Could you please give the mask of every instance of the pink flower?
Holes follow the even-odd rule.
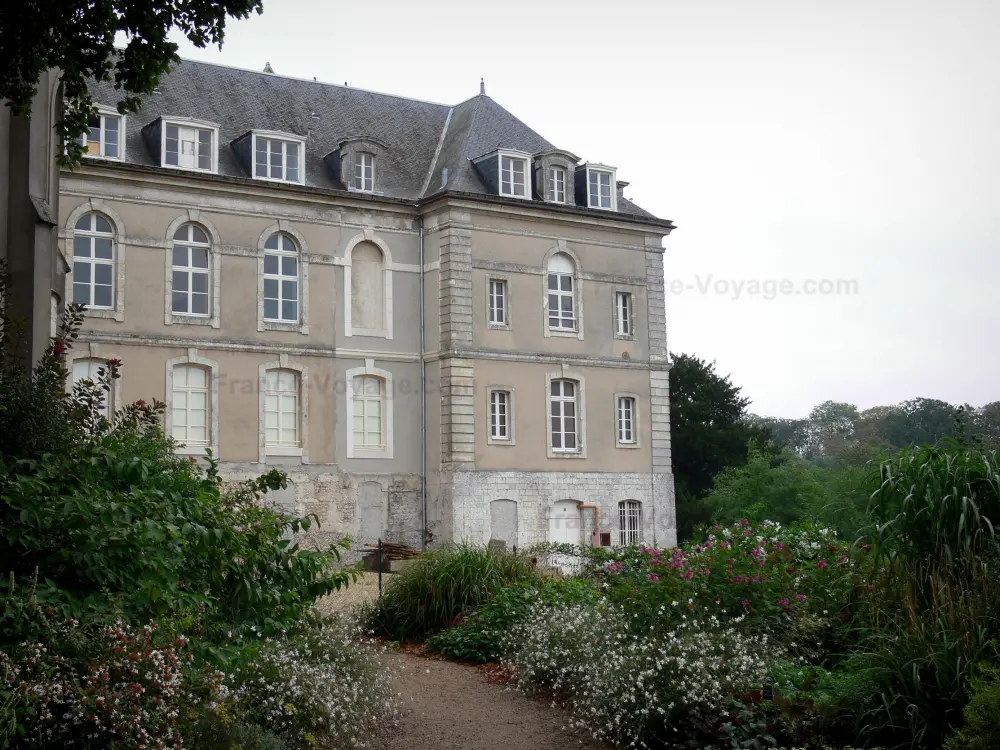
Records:
[[[745,599],[741,601],[741,605],[745,608],[749,608],[750,606],[750,601],[746,599]]]
[[[647,577],[647,580],[654,583],[659,581],[659,576],[653,573],[649,573]]]
[[[799,593],[796,597],[799,602],[803,602],[807,599],[806,595]]]
[[[828,562],[824,559],[822,560],[821,560],[816,563],[816,567],[820,569],[824,569],[828,567]]]
[[[786,598],[780,598],[777,603],[781,606],[785,608],[787,608],[789,604],[789,600]]]
[[[605,572],[612,574],[617,574],[622,572],[624,566],[621,562],[615,561],[607,563],[604,567]]]

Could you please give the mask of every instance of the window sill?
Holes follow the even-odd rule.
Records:
[[[347,457],[350,459],[375,459],[390,460],[393,458],[392,453],[389,449],[354,449]]]
[[[283,184],[303,186],[305,181],[295,181],[282,178],[278,178],[258,176],[254,175],[252,179],[267,182]]]
[[[636,338],[634,334],[628,334],[614,333],[614,340],[631,341],[635,341]]]
[[[629,443],[616,442],[616,448],[619,449],[633,450],[641,448],[637,442]]]
[[[168,164],[164,162],[161,162],[160,167],[167,169],[178,170],[202,174],[218,174],[217,169],[207,169],[177,165]]]
[[[512,438],[502,439],[504,438],[499,438],[487,437],[487,444],[492,445],[504,447],[510,447],[515,445],[515,440]]]
[[[304,334],[309,334],[308,325],[293,321],[258,320],[258,331],[279,331],[298,332]]]
[[[494,323],[488,323],[488,330],[510,331],[512,327],[508,324]]]
[[[212,448],[211,446],[179,446],[175,452],[178,456],[201,457],[206,457]],[[213,455],[215,452],[213,449]]]
[[[176,313],[171,312],[167,314],[166,324],[171,325],[189,325],[210,326],[215,328],[219,328],[219,322],[211,317],[191,315]]]
[[[295,456],[302,457],[302,446],[269,445],[265,447],[265,455],[270,456]]]
[[[124,322],[124,312],[115,309],[99,308],[94,308],[88,307],[85,313],[86,317],[91,318],[112,319],[120,322]]]
[[[517,195],[508,193],[498,192],[498,196],[512,198],[522,200],[529,201],[533,200],[531,196],[525,195]]]
[[[555,337],[579,338],[581,333],[577,330],[565,329],[557,329],[549,328],[548,331],[549,335]]]
[[[586,454],[582,449],[573,451],[567,451],[549,448],[548,455],[549,458],[558,459],[566,458],[567,459],[581,459],[586,458]]]
[[[378,330],[374,329],[362,329],[351,327],[351,336],[366,337],[389,339],[388,331],[381,329]]]

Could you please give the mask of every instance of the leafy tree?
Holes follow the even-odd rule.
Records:
[[[222,45],[227,17],[248,18],[251,12],[262,13],[262,0],[23,0],[0,3],[0,58],[5,62],[0,70],[0,96],[16,114],[28,116],[40,75],[52,67],[60,70],[66,106],[56,128],[65,149],[64,163],[77,163],[83,152],[75,139],[87,130],[88,120],[98,112],[87,89],[88,79],[113,82],[124,94],[117,107],[122,114],[138,110],[142,95],[151,94],[159,79],[178,60],[177,45],[166,38],[173,27],[179,28],[195,46]],[[114,47],[117,34],[122,33],[128,40],[124,48]]]
[[[763,444],[768,438],[767,431],[746,421],[749,399],[741,395],[739,387],[733,384],[728,376],[719,375],[715,370],[715,364],[690,355],[674,353],[670,377],[672,454],[677,500],[677,526],[679,538],[689,538],[696,525],[709,521],[711,510],[702,500],[711,488],[715,476],[726,467],[744,465],[747,460],[747,444],[752,440]]]
[[[971,411],[974,430],[987,446],[995,449],[1000,447],[1000,401],[994,401]]]

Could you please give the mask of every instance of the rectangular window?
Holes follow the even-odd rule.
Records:
[[[167,123],[165,130],[164,154],[163,165],[206,171],[212,171],[214,158],[214,133],[213,129],[179,125]]]
[[[118,115],[100,113],[89,118],[87,132],[80,136],[79,142],[84,147],[86,155],[115,159],[121,159],[122,127],[122,117]]]
[[[354,377],[353,431],[355,449],[383,449],[385,445],[383,425],[384,403],[384,389],[383,380],[378,377],[365,375]]]
[[[527,186],[527,163],[525,159],[501,155],[501,182],[500,195],[523,197],[528,197]]]
[[[632,306],[632,294],[627,292],[616,292],[615,298],[616,330],[617,335],[623,337],[629,337],[634,336]]]
[[[490,392],[490,437],[494,440],[510,440],[511,436],[510,427],[510,395],[508,391],[496,390]]]
[[[609,209],[613,208],[612,199],[612,173],[595,170],[588,170],[589,180],[589,206],[598,208]]]
[[[299,379],[295,372],[287,370],[270,370],[266,372],[265,387],[265,444],[269,447],[296,447],[300,446],[299,437],[300,414],[299,409]]]
[[[550,407],[551,446],[553,451],[568,452],[578,451],[578,424],[576,388],[576,382],[568,380],[553,380],[551,384]]]
[[[551,202],[562,203],[566,203],[565,189],[566,173],[565,169],[558,167],[554,167],[549,169],[549,181],[548,200]]]
[[[92,359],[80,359],[73,362],[72,367],[72,383],[74,387],[79,381],[88,380],[97,387],[103,400],[98,412],[109,421],[114,408],[112,403],[112,393],[100,390],[101,372],[102,368],[107,375],[107,361]]]
[[[360,153],[356,155],[355,170],[354,188],[359,191],[372,192],[374,189],[374,155],[367,153]]]
[[[548,278],[548,312],[550,329],[571,331],[576,329],[576,322],[574,308],[574,277],[570,274],[549,273]]]
[[[174,368],[172,375],[171,436],[185,447],[206,447],[210,445],[210,374],[206,368],[194,365],[179,365]]]
[[[636,441],[635,428],[635,398],[623,396],[618,398],[617,403],[617,441],[621,444],[634,444]]]
[[[255,165],[254,176],[262,178],[287,181],[298,183],[302,182],[300,175],[300,150],[301,144],[297,142],[259,136],[254,136],[255,144]]]
[[[508,324],[506,300],[507,302],[507,281],[500,279],[489,279],[489,324],[499,326],[507,326]]]
[[[641,504],[636,501],[620,501],[619,506],[619,546],[626,546],[639,544],[641,540]]]

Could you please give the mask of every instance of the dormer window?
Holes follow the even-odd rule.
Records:
[[[588,207],[611,210],[616,210],[615,175],[613,171],[587,167]]]
[[[253,177],[261,179],[289,182],[301,184],[304,182],[304,141],[296,137],[285,134],[255,131],[253,135],[253,144],[254,164]]]
[[[566,203],[566,170],[561,167],[551,167],[549,170],[548,190],[547,199],[549,202],[562,203]]]
[[[163,124],[162,166],[209,172],[217,172],[217,140],[218,128],[213,125],[187,120],[167,121]]]
[[[88,119],[88,131],[80,136],[79,143],[85,150],[85,155],[119,160],[124,157],[123,139],[124,129],[124,118],[114,110],[101,108],[98,113]]]
[[[522,157],[500,153],[500,194],[506,196],[528,198],[528,159]]]
[[[356,154],[355,161],[355,174],[353,188],[358,191],[367,192],[373,192],[374,188],[375,156],[370,153],[361,152]]]

